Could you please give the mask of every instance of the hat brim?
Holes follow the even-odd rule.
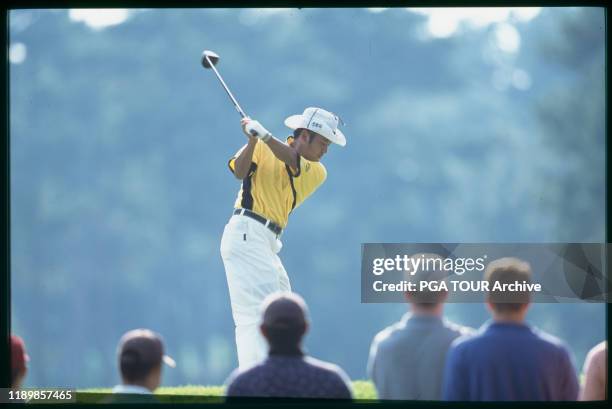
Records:
[[[167,355],[163,355],[162,359],[165,364],[172,368],[174,368],[176,367],[176,363],[174,359]]]
[[[334,132],[331,128],[327,127],[319,131],[317,131],[310,129],[311,131],[319,134],[325,138],[338,145],[344,147],[346,144],[346,138],[342,131],[337,128]],[[305,123],[305,119],[303,115],[298,114],[287,117],[284,122],[287,127],[294,130],[301,128],[308,129]]]
[[[299,115],[293,115],[287,118],[286,118],[284,122],[287,127],[294,130],[303,127],[304,118],[303,115],[297,114]]]

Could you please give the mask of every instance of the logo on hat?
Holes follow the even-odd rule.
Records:
[[[339,122],[341,121],[338,116],[321,108],[309,107],[304,110],[303,114],[293,115],[285,119],[285,125],[293,130],[303,128],[313,131],[327,139],[331,142],[342,146],[346,146],[346,139],[343,133],[338,128]]]

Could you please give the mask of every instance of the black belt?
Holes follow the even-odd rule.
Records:
[[[282,228],[275,223],[259,215],[258,214],[247,209],[238,208],[233,211],[233,215],[243,215],[253,219],[263,224],[270,230],[277,235],[280,235],[282,232]]]

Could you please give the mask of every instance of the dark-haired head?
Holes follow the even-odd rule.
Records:
[[[263,318],[261,326],[261,330],[269,345],[270,349],[270,354],[291,355],[302,355],[301,343],[308,327],[307,310],[307,306],[301,297],[294,293],[277,293],[271,295],[264,301],[263,308]]]

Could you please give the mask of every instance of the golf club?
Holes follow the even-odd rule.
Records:
[[[212,69],[217,77],[221,83],[226,92],[232,101],[235,107],[243,119],[247,116],[231,92],[221,76],[215,66],[218,62],[220,58],[215,52],[208,50],[204,50],[202,56],[201,63],[205,69]]]

